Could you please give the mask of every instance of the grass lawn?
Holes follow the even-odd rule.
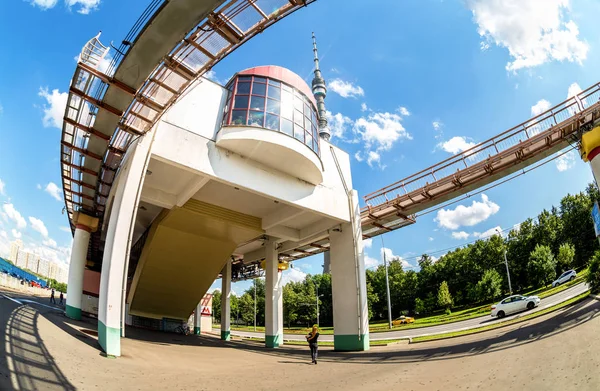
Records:
[[[406,325],[394,326],[391,330],[409,329],[427,327],[454,322],[462,321],[482,316],[489,315],[490,310],[490,306],[499,301],[494,302],[463,309],[453,312],[449,315],[441,314],[418,318],[416,318],[414,323]],[[590,272],[586,269],[578,273],[577,279],[555,287],[545,287],[534,290],[520,293],[527,296],[536,295],[542,299],[565,290],[584,281],[585,276]],[[390,331],[387,321],[378,321],[370,324],[369,329],[371,333],[385,332]],[[305,334],[309,332],[311,328],[293,327],[284,329],[284,334]],[[254,326],[246,326],[232,325],[231,330],[253,332]],[[329,335],[333,334],[333,327],[324,327],[320,329],[320,333],[324,335]],[[256,326],[256,332],[264,333],[265,329],[264,326]],[[218,324],[213,326],[219,327]]]

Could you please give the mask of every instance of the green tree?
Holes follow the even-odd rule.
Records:
[[[586,277],[586,281],[589,285],[592,292],[596,293],[600,292],[600,250],[597,250],[589,262],[589,273]]]
[[[530,254],[528,266],[528,272],[531,280],[536,287],[547,285],[550,282],[556,277],[556,261],[549,246],[543,245],[536,245],[535,249]]]
[[[575,257],[575,249],[573,245],[569,243],[562,243],[559,248],[556,259],[557,261],[557,267],[559,274],[571,268]]]
[[[247,291],[240,297],[239,301],[240,317],[243,322],[247,325],[252,325],[254,321],[254,302],[253,297]]]
[[[219,289],[215,289],[212,294],[213,294],[212,302],[213,322],[215,323],[219,323],[220,325],[221,319],[221,292]]]
[[[438,292],[437,298],[437,302],[439,306],[445,309],[450,309],[453,304],[453,300],[449,290],[448,285],[446,281],[443,281],[440,285]]]
[[[425,313],[425,305],[424,301],[419,298],[416,298],[415,301],[415,313],[421,315]]]
[[[476,287],[477,297],[478,295],[477,301],[487,301],[492,300],[498,297],[502,294],[502,289],[503,281],[501,276],[496,270],[492,269],[487,269],[484,273],[480,281],[477,283]]]

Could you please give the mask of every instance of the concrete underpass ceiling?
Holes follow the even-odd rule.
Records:
[[[155,159],[151,159],[149,163],[144,184],[144,188],[148,188],[157,189],[169,194],[178,195],[185,191],[191,181],[199,177],[193,173]]]
[[[164,208],[157,206],[151,204],[143,201],[141,201],[138,208],[134,231],[132,241],[133,244],[135,244],[144,232],[149,228],[151,224]]]

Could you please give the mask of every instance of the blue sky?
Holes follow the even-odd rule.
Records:
[[[477,0],[455,1],[423,0],[366,2],[362,1],[320,0],[271,27],[215,66],[211,78],[224,82],[239,69],[268,64],[285,66],[310,81],[312,68],[311,31],[317,35],[323,73],[330,86],[326,102],[334,134],[333,141],[351,155],[354,186],[362,196],[447,158],[472,143],[483,141],[529,118],[535,111],[561,102],[578,86],[584,89],[595,83],[600,54],[597,21],[600,5],[595,0]],[[81,46],[101,29],[103,42],[118,45],[150,1],[84,0],[6,0],[0,3],[0,51],[5,54],[0,66],[0,253],[7,256],[10,241],[19,235],[28,247],[48,258],[68,262],[71,239],[63,209],[59,162],[60,124],[67,90]],[[390,254],[402,256],[408,264],[415,265],[415,257],[423,253],[443,254],[442,250],[474,240],[480,234],[496,227],[507,229],[557,203],[568,192],[580,192],[592,178],[590,169],[573,153],[506,184],[446,208],[444,212],[422,216],[415,225],[385,235],[384,240]],[[288,280],[321,270],[322,255],[296,262],[296,269],[285,273]],[[381,241],[378,237],[368,244],[368,266],[375,266],[381,256]],[[240,294],[250,282],[234,284],[234,290]]]

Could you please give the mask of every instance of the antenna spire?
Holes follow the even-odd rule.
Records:
[[[326,111],[324,99],[325,99],[327,92],[326,83],[322,76],[319,66],[318,51],[317,52],[316,38],[314,32],[312,34],[315,70],[314,71],[314,77],[312,81],[312,91],[317,103],[317,109],[319,118],[318,122],[319,134],[325,141],[329,141],[331,136],[326,115]]]

